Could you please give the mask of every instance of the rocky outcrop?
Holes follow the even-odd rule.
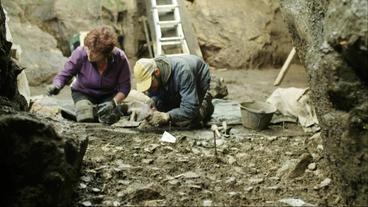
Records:
[[[367,71],[368,65],[368,2],[364,0],[332,1],[324,0],[281,0],[281,9],[297,50],[299,56],[308,71],[313,99],[322,130],[322,137],[326,156],[335,175],[335,180],[341,184],[342,195],[349,206],[363,206],[368,205],[368,122],[368,75]]]
[[[251,0],[186,0],[186,6],[192,15],[194,29],[198,37],[200,46],[204,57],[212,66],[219,68],[257,68],[268,65],[277,65],[282,63],[286,58],[292,47],[291,40],[281,16],[278,1],[270,0],[257,1]]]

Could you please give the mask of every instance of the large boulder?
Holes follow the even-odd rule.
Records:
[[[50,83],[53,78],[57,73],[63,66],[67,60],[67,58],[63,56],[62,52],[57,48],[57,42],[54,37],[47,33],[43,31],[38,27],[32,24],[25,22],[21,23],[19,22],[11,21],[10,27],[13,38],[13,42],[21,46],[22,53],[19,62],[22,66],[26,68],[25,70],[30,86],[35,86],[39,85],[43,83]]]
[[[367,0],[347,0],[343,1],[315,0],[281,0],[282,12],[287,23],[299,56],[308,71],[313,100],[316,107],[317,114],[322,130],[322,137],[326,156],[334,173],[336,184],[340,184],[342,194],[347,206],[368,206],[368,200],[368,78],[367,70],[368,66],[368,4]]]
[[[79,172],[83,156],[86,150],[88,140],[75,141],[75,139],[66,139],[57,135],[55,131],[51,126],[27,114],[14,114],[10,115],[0,115],[0,133],[3,135],[0,139],[0,165],[2,169],[0,181],[2,187],[6,190],[0,200],[0,206],[66,206],[71,206],[73,196],[74,188],[79,179]],[[0,109],[0,114],[2,114],[2,109]]]
[[[265,0],[261,1],[257,0],[195,0],[186,0],[186,6],[192,15],[194,29],[198,37],[200,46],[204,57],[212,66],[220,68],[256,68],[268,65],[279,65],[285,60],[292,47],[291,40],[286,27],[281,17],[278,1],[270,0]]]

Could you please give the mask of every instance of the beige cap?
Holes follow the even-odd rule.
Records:
[[[142,92],[146,91],[151,87],[152,75],[154,71],[157,67],[156,63],[155,63],[154,59],[142,58],[137,61],[134,67],[134,75],[136,82],[138,91]]]

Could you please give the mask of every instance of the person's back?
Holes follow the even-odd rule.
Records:
[[[210,79],[209,70],[208,64],[206,63],[200,58],[194,55],[181,55],[183,56],[179,56],[167,57],[170,62],[173,70],[183,68],[182,64],[187,65],[193,74],[195,78],[197,87],[199,89],[204,89],[208,86],[206,86],[207,82],[209,84]]]
[[[166,57],[155,58],[156,62],[161,70],[165,66],[159,63],[165,59],[169,63],[171,72],[170,77],[166,78],[165,74],[161,74],[161,78],[163,80],[163,86],[152,96],[156,96],[157,109],[160,111],[168,112],[172,120],[180,125],[185,125],[189,122],[197,120],[200,113],[200,109],[205,96],[209,88],[211,79],[208,65],[203,60],[196,56],[192,55],[184,55],[180,56]]]

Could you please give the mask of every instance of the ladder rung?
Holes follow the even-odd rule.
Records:
[[[173,20],[169,21],[162,21],[158,22],[158,23],[161,28],[165,28],[174,27],[180,24],[181,22],[176,20]]]
[[[151,8],[153,9],[157,9],[159,13],[171,12],[172,11],[176,8],[178,8],[178,5],[172,4],[168,4],[170,5],[156,5],[158,6]]]
[[[165,38],[160,38],[160,41],[164,42],[167,41],[179,41],[184,40],[184,37],[163,37]]]
[[[180,45],[184,42],[180,41],[169,41],[165,42],[161,42],[162,47],[163,46],[176,45]]]

